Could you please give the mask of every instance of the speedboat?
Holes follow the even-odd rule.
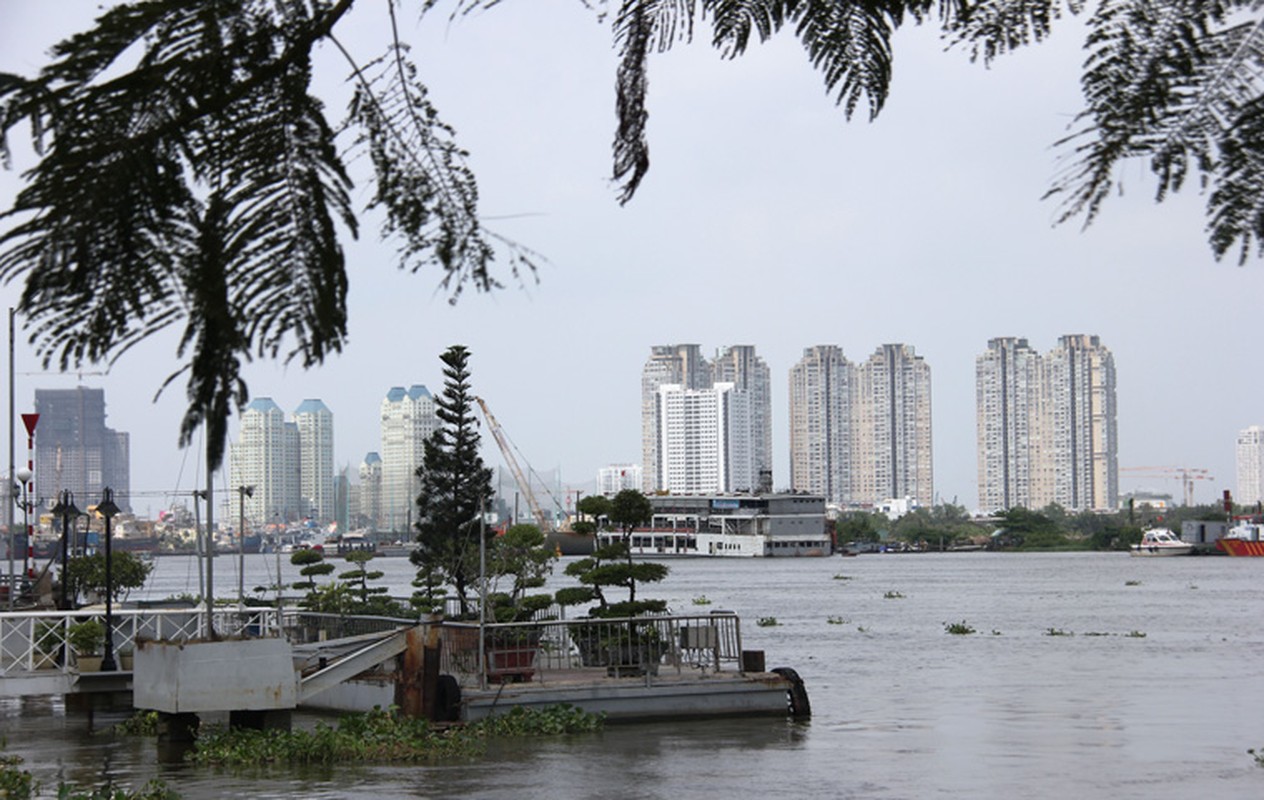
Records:
[[[1131,556],[1166,556],[1189,555],[1194,550],[1194,544],[1183,541],[1174,535],[1171,530],[1164,528],[1153,528],[1145,531],[1141,542],[1131,546]]]

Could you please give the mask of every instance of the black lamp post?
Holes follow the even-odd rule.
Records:
[[[61,596],[59,609],[64,610],[69,610],[68,591],[68,552],[74,540],[70,533],[73,520],[82,513],[74,504],[73,493],[69,490],[62,490],[57,503],[52,510],[53,514],[62,516],[61,565],[60,592]]]
[[[113,583],[112,579],[111,526],[112,517],[121,510],[112,500],[113,492],[108,486],[102,489],[102,499],[96,509],[104,518],[105,558],[106,598],[106,613],[105,620],[106,634],[104,646],[104,653],[101,666],[102,671],[117,671],[113,645],[114,631],[112,608]]]

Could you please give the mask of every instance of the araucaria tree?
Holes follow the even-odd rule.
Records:
[[[492,497],[492,470],[485,466],[479,454],[480,435],[474,413],[468,366],[469,350],[457,344],[442,354],[445,380],[443,393],[436,400],[436,412],[441,425],[425,444],[423,464],[417,471],[419,479],[417,538],[420,547],[410,556],[418,571],[414,586],[422,590],[418,598],[422,605],[431,605],[438,583],[447,583],[454,590],[463,616],[471,611],[469,591],[478,578],[480,517]],[[494,532],[488,530],[483,533],[490,539]]]

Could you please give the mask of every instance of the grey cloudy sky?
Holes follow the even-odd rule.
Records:
[[[1204,240],[1203,198],[1192,188],[1159,206],[1143,164],[1125,167],[1125,192],[1109,202],[1093,227],[1053,226],[1057,207],[1039,199],[1059,167],[1052,145],[1078,113],[1082,32],[1074,22],[1062,25],[1051,41],[984,66],[946,48],[932,29],[908,29],[897,35],[892,95],[878,122],[846,121],[788,32],[730,62],[708,46],[709,34],[652,61],[649,128],[652,167],[635,200],[621,209],[609,181],[616,62],[609,31],[575,0],[511,0],[499,8],[451,24],[440,14],[405,29],[441,114],[455,126],[481,182],[482,211],[492,228],[549,257],[538,279],[449,305],[435,274],[400,274],[368,214],[359,241],[347,244],[350,279],[350,347],[316,371],[256,363],[247,373],[253,397],[270,396],[289,412],[307,397],[321,397],[335,414],[337,462],[353,466],[379,444],[376,412],[391,385],[441,386],[438,356],[450,343],[472,348],[473,383],[532,467],[561,469],[564,483],[581,487],[606,463],[640,461],[639,374],[651,345],[694,341],[710,352],[730,344],[754,344],[773,372],[775,485],[788,483],[786,373],[808,345],[837,344],[856,362],[885,342],[911,343],[932,367],[936,493],[973,509],[976,498],[974,359],[992,336],[1022,336],[1043,352],[1068,332],[1097,334],[1116,356],[1121,466],[1171,465],[1210,470],[1217,480],[1197,483],[1196,499],[1207,502],[1234,483],[1234,435],[1243,426],[1264,423],[1258,333],[1264,274],[1260,264],[1215,263]],[[139,346],[104,377],[84,375],[82,385],[105,387],[110,425],[132,434],[132,482],[137,510],[155,513],[167,503],[160,493],[193,488],[198,459],[175,448],[184,395],[180,384],[152,404],[153,393],[174,368],[174,334]],[[0,0],[0,70],[33,73],[49,43],[90,21],[97,1]],[[385,27],[382,3],[360,2],[341,37],[361,59],[377,55]],[[16,410],[29,410],[35,387],[73,387],[74,377],[28,375],[38,366],[19,344]],[[333,118],[346,92],[343,65],[331,57],[322,64]],[[1124,475],[1122,485],[1180,492],[1178,481]],[[17,172],[0,173],[0,199],[6,206],[18,187]],[[0,301],[13,306],[18,287],[6,286]],[[487,436],[488,463],[501,460]],[[367,203],[367,184],[360,182],[355,197]]]

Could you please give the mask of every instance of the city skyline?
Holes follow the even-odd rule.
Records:
[[[456,129],[479,175],[483,212],[496,230],[548,257],[539,272],[488,296],[469,292],[451,306],[434,273],[398,272],[392,244],[379,242],[370,211],[361,240],[346,242],[350,291],[347,346],[316,371],[257,359],[245,372],[252,396],[320,397],[339,415],[336,468],[356,469],[378,435],[374,410],[389,386],[416,381],[438,387],[438,355],[455,342],[470,347],[473,383],[530,462],[586,484],[602,465],[640,461],[636,377],[649,343],[665,341],[750,342],[776,375],[784,375],[809,342],[840,342],[851,356],[876,342],[911,342],[934,368],[934,486],[941,499],[974,508],[977,494],[974,359],[989,339],[1013,334],[1048,343],[1072,331],[1093,331],[1109,344],[1120,366],[1118,400],[1120,466],[1167,465],[1206,469],[1215,479],[1194,486],[1198,502],[1212,502],[1234,484],[1236,433],[1263,420],[1258,341],[1243,332],[1264,293],[1264,268],[1216,262],[1206,250],[1202,197],[1192,185],[1158,206],[1139,170],[1129,172],[1128,191],[1107,201],[1092,228],[1053,224],[1055,206],[1039,200],[1059,166],[1053,143],[1079,111],[1080,31],[1072,19],[1049,39],[982,68],[920,28],[900,31],[895,91],[877,123],[846,122],[791,37],[779,36],[735,62],[719,58],[702,43],[676,49],[654,67],[648,132],[655,163],[635,200],[620,208],[608,182],[615,60],[608,31],[580,6],[543,9],[507,4],[445,26],[435,17],[415,31],[435,104]],[[109,398],[111,426],[131,433],[133,506],[149,517],[205,482],[198,431],[190,451],[176,448],[186,401],[179,380],[153,401],[164,380],[178,369],[179,329],[139,343],[109,368],[92,364],[62,377],[46,376],[27,344],[18,319],[15,414],[32,410],[33,388],[102,387]],[[10,3],[0,35],[0,69],[31,75],[53,42],[84,27],[98,9],[91,0],[65,0],[51,16],[43,3]],[[774,485],[788,484],[787,392],[775,386],[772,396]],[[0,171],[0,199],[11,199],[34,156],[15,135],[12,171]],[[1121,492],[1144,486],[1180,495],[1178,481],[1121,476]],[[372,28],[347,31],[345,44],[358,54],[376,53]],[[21,286],[0,287],[0,303],[13,308]],[[337,80],[325,88],[333,109],[347,89]],[[356,205],[369,199],[357,183]],[[25,448],[18,422],[18,461]]]

